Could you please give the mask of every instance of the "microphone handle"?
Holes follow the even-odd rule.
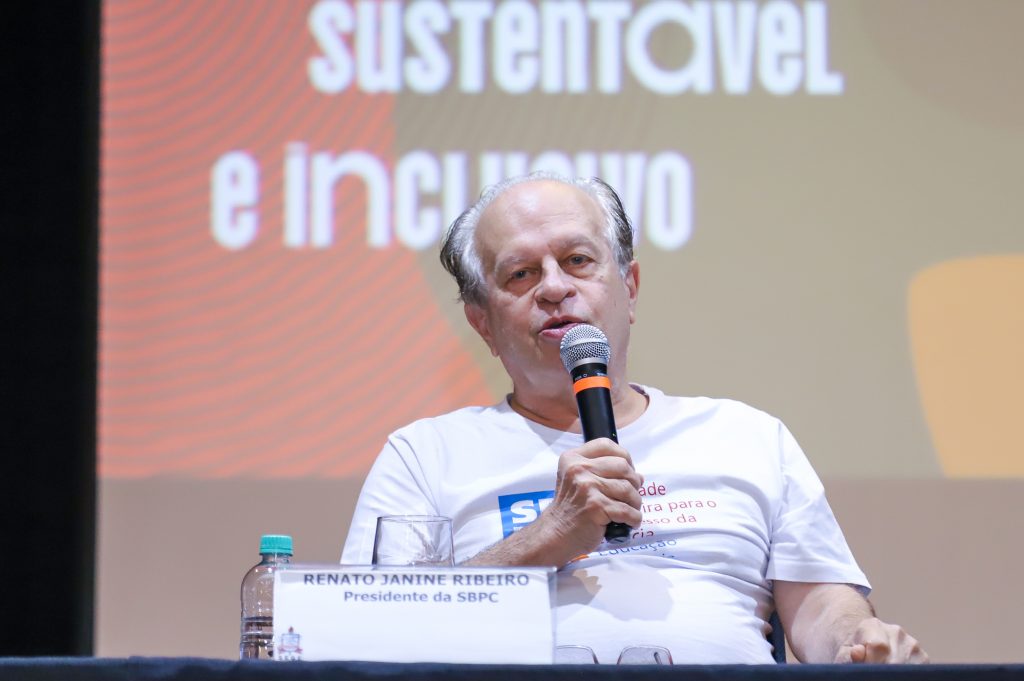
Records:
[[[585,442],[604,437],[618,442],[609,388],[601,386],[593,386],[580,389],[575,392]],[[605,365],[598,363],[590,363],[573,368],[572,377],[575,384],[582,379],[599,376],[607,378]],[[618,543],[626,541],[633,529],[624,523],[612,522],[606,526],[605,535],[606,541]]]

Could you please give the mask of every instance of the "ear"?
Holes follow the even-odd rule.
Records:
[[[629,318],[631,324],[635,322],[636,318],[636,306],[638,298],[639,284],[639,265],[638,261],[634,259],[630,264],[629,269],[624,280],[628,294]]]
[[[486,312],[481,306],[471,303],[464,303],[464,313],[468,322],[471,326],[480,336],[488,346],[493,356],[497,356],[497,350],[493,342],[493,336],[490,330]]]

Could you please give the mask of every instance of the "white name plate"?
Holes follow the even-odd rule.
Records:
[[[384,567],[295,564],[275,572],[274,625],[275,660],[349,660],[415,662],[552,664],[554,641],[554,568],[468,568]]]

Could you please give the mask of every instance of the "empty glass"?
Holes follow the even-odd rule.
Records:
[[[627,664],[632,665],[672,665],[673,663],[671,654],[669,650],[663,647],[657,646],[651,646],[639,645],[637,646],[629,646],[623,649],[620,653],[617,663],[621,665]]]
[[[635,645],[623,648],[618,657],[617,664],[622,665],[672,665],[673,661],[670,651],[664,647],[644,645]],[[597,664],[598,660],[594,651],[590,647],[581,645],[560,645],[555,647],[554,654],[554,664]]]
[[[454,556],[451,518],[439,516],[380,516],[377,522],[372,561],[374,565],[389,566],[423,566],[450,567],[454,565]]]
[[[597,659],[593,650],[587,646],[577,645],[560,645],[555,647],[554,654],[554,664],[597,664]]]

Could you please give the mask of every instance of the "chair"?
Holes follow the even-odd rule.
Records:
[[[771,630],[768,636],[768,641],[773,646],[772,656],[776,663],[784,665],[787,661],[785,635],[781,621],[778,615],[777,611],[773,611],[768,620]]]

